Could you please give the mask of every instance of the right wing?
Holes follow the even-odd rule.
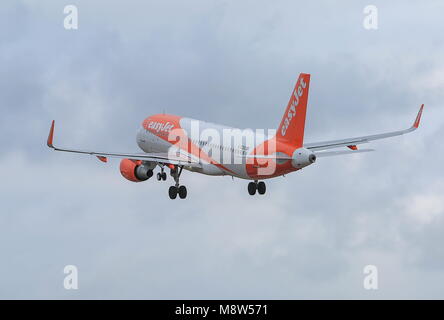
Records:
[[[424,105],[423,103],[420,108],[416,118],[412,126],[408,129],[378,134],[345,139],[320,142],[310,143],[304,144],[304,147],[313,151],[316,151],[328,149],[340,147],[347,147],[352,148],[359,144],[366,143],[375,140],[382,139],[405,134],[416,130],[419,126],[420,121]]]
[[[195,167],[200,168],[201,166],[199,162],[192,159],[186,156],[181,153],[172,154],[168,153],[129,153],[107,152],[103,152],[83,150],[63,148],[55,147],[53,143],[55,122],[53,119],[47,142],[47,146],[51,148],[56,151],[67,152],[81,154],[86,154],[96,156],[100,161],[107,162],[108,157],[122,158],[126,158],[134,160],[151,161],[160,163],[177,165],[182,166]]]

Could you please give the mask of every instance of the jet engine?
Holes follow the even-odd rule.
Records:
[[[144,162],[140,160],[123,159],[120,163],[120,171],[123,177],[130,181],[135,182],[141,182],[147,180],[153,176],[153,170],[157,164],[153,162]]]
[[[299,169],[307,166],[313,164],[316,160],[316,155],[311,151],[305,148],[300,148],[295,150],[292,156],[292,166]]]

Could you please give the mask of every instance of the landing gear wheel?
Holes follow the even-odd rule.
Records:
[[[185,199],[187,195],[187,191],[186,187],[182,185],[182,186],[179,187],[178,190],[179,197],[182,199]]]
[[[161,178],[164,182],[165,180],[166,182],[167,176],[166,172],[162,172],[161,174]]]
[[[170,186],[169,191],[169,195],[170,199],[176,199],[178,192],[178,188],[174,186]]]
[[[257,183],[257,189],[259,194],[261,195],[265,194],[266,190],[266,186],[264,182],[262,181],[261,181]]]
[[[161,181],[162,177],[161,173],[157,173],[157,180],[160,181]]]
[[[172,177],[173,177],[175,182],[175,186],[171,186],[169,189],[169,193],[170,199],[175,199],[179,193],[179,197],[182,199],[186,198],[187,194],[187,191],[185,186],[179,186],[179,179],[183,169],[183,166],[177,167],[179,166],[173,166],[175,167],[171,169],[170,173]],[[162,178],[166,179],[166,173],[162,172]]]
[[[248,185],[248,193],[251,195],[255,195],[257,188],[257,184],[254,182],[250,182]]]

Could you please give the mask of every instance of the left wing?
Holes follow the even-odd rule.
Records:
[[[304,147],[313,151],[317,151],[322,150],[346,146],[354,150],[356,149],[356,145],[369,142],[375,140],[382,139],[405,134],[416,130],[419,126],[420,121],[424,105],[423,103],[420,108],[416,118],[412,126],[408,129],[390,132],[378,134],[345,139],[320,142],[310,143],[304,144]]]
[[[82,154],[87,154],[95,156],[101,161],[106,162],[108,157],[122,158],[126,158],[134,160],[150,161],[169,164],[192,167],[200,168],[201,166],[199,162],[192,159],[186,156],[179,152],[174,155],[167,153],[129,153],[107,152],[90,151],[86,150],[71,149],[55,147],[53,143],[55,122],[53,119],[47,142],[47,146],[51,148],[56,151],[68,152]]]

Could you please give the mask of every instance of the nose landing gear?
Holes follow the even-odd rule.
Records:
[[[264,182],[262,181],[258,182],[256,179],[254,182],[250,182],[248,185],[248,193],[251,195],[255,195],[257,190],[258,194],[263,195],[266,193],[266,186]]]
[[[159,181],[163,180],[164,182],[167,178],[167,176],[163,169],[162,167],[161,172],[158,172],[157,175],[157,180]]]

